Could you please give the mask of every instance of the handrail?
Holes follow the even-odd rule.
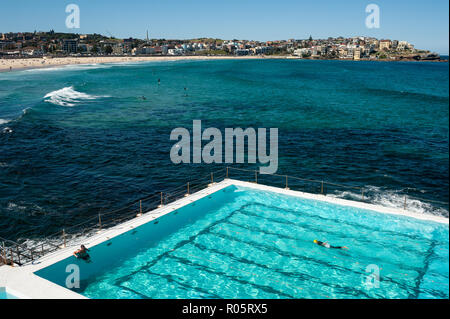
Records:
[[[230,171],[234,170],[244,172],[249,172],[256,183],[261,183],[261,177],[258,181],[258,171],[233,167],[226,167],[212,172],[206,176],[191,180],[187,184],[176,187],[164,192],[158,192],[133,201],[122,208],[106,212],[100,212],[97,216],[89,218],[80,223],[64,228],[63,230],[48,236],[40,242],[28,244],[28,240],[23,243],[19,243],[0,237],[0,264],[13,264],[22,265],[35,260],[49,253],[72,244],[72,240],[76,240],[83,236],[91,236],[101,230],[115,226],[142,214],[142,204],[146,205],[145,211],[149,213],[161,205],[166,205],[171,202],[205,188],[218,181],[230,178]],[[367,188],[360,186],[346,185],[324,181],[302,178],[294,176],[277,174],[265,174],[261,176],[271,176],[283,178],[287,190],[289,180],[296,180],[309,183],[320,184],[320,194],[327,196],[324,184],[349,189],[361,190],[361,200],[365,202],[364,192]],[[404,206],[405,210],[407,207],[407,196],[410,200],[419,200],[448,206],[448,202],[425,199],[409,195],[405,195]]]

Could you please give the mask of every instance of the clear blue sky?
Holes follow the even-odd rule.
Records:
[[[294,38],[298,39],[307,38],[310,34],[315,38],[325,38],[329,36],[352,36],[356,35],[405,40],[415,44],[417,48],[428,49],[444,54],[448,54],[449,20],[449,0],[317,0],[313,1],[293,0],[127,0],[116,1],[112,0],[14,0],[0,0],[0,32],[21,31],[47,31],[51,29],[62,32],[111,34],[119,38],[129,37],[144,38],[148,28],[151,38],[177,38],[214,37],[226,39],[241,39],[270,40]],[[81,13],[81,29],[67,29],[65,25],[65,6],[71,3],[79,5]],[[381,12],[381,24],[379,29],[366,29],[365,24],[365,6],[371,3],[379,5]]]

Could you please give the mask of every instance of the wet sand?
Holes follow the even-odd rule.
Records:
[[[69,57],[47,58],[34,58],[12,59],[0,59],[0,72],[38,68],[45,68],[62,66],[67,65],[93,64],[104,63],[134,62],[145,61],[164,61],[187,60],[210,60],[233,59],[260,59],[268,57],[254,56],[241,56],[237,57],[231,56],[150,56],[106,56],[104,57]],[[269,58],[280,58],[284,59],[288,57],[271,57]]]

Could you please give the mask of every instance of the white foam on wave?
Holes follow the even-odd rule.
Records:
[[[24,72],[29,72],[33,73],[38,72],[44,72],[65,71],[70,71],[85,70],[98,69],[105,68],[109,68],[110,66],[103,64],[93,63],[91,64],[74,64],[70,65],[54,66],[49,65],[49,66],[41,68],[26,69]]]
[[[1,132],[7,134],[11,133],[14,131],[9,127],[5,127],[1,129]],[[12,121],[13,120],[0,119],[0,125],[3,125],[8,123]]]
[[[128,60],[130,61],[110,62],[105,62],[105,67],[106,65],[111,66],[121,66],[125,67],[130,66],[135,66],[150,65],[163,63],[168,62],[176,62],[180,60],[174,59],[166,59],[164,60],[148,60],[136,61]]]
[[[405,208],[405,196],[406,198],[406,209],[409,211],[421,214],[429,214],[447,217],[449,216],[449,212],[442,207],[438,207],[430,203],[425,202],[410,196],[406,195],[399,190],[396,191],[392,190],[384,190],[375,186],[364,187],[364,200],[374,204],[389,207],[403,209]],[[333,194],[329,194],[328,196],[360,201],[362,200],[362,194],[349,191],[337,191]]]
[[[54,91],[49,93],[44,96],[45,101],[53,104],[62,106],[71,107],[75,106],[77,103],[88,100],[94,100],[101,97],[108,97],[106,96],[99,96],[91,95],[74,90],[73,86],[65,87],[59,90]]]
[[[32,107],[28,107],[23,110],[22,109],[22,113],[18,118],[14,119],[0,119],[0,125],[6,124],[12,122],[16,122],[22,119],[22,117],[26,115],[31,108]],[[12,132],[12,129],[8,127],[4,127],[3,130],[3,132],[9,131],[7,132]]]
[[[26,207],[24,206],[22,206],[12,202],[9,202],[7,206],[7,210],[11,210],[18,211],[16,210],[22,211],[26,210]]]

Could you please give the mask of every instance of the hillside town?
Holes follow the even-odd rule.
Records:
[[[242,56],[283,56],[307,59],[377,60],[441,60],[439,54],[424,50],[417,50],[412,43],[401,40],[379,39],[364,36],[347,38],[342,37],[322,39],[313,39],[310,35],[309,39],[294,39],[262,42],[246,40],[227,40],[207,38],[184,40],[149,39],[147,31],[146,39],[129,38],[125,39],[119,39],[98,34],[83,34],[59,33],[52,30],[48,32],[36,32],[0,33],[0,58],[9,58],[83,56]]]

